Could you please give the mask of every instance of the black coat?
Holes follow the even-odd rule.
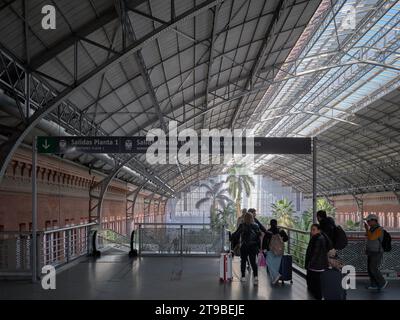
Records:
[[[322,232],[326,234],[332,243],[334,242],[335,228],[336,227],[334,219],[331,217],[322,218],[320,222],[319,220],[320,227]]]
[[[262,233],[263,232],[265,235],[267,232],[266,228],[262,225],[262,224],[257,218],[254,218],[254,221],[258,226]]]
[[[232,242],[238,243],[239,239],[240,239],[241,246],[245,245],[249,247],[259,247],[260,243],[260,237],[261,233],[260,229],[256,223],[250,224],[248,225],[244,223],[241,223],[237,229],[232,235]]]
[[[305,266],[306,269],[320,270],[324,270],[329,267],[328,258],[328,252],[332,247],[329,239],[326,234],[321,233],[315,235],[311,237],[306,253]]]

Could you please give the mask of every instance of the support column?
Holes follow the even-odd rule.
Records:
[[[33,283],[37,282],[37,140],[36,135],[33,140],[32,147],[32,169],[31,173],[32,191],[32,235],[31,250],[32,262],[31,266],[32,274],[32,281]]]
[[[312,143],[313,150],[312,155],[312,191],[313,211],[313,222],[316,223],[317,221],[316,213],[317,211],[317,138],[313,136]]]

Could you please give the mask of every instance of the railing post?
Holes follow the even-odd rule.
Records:
[[[181,223],[180,228],[180,253],[182,257],[183,254],[183,226]]]
[[[142,226],[139,222],[138,230],[139,232],[138,237],[138,241],[139,243],[138,248],[139,252],[138,253],[140,257],[142,250],[142,227],[140,226]]]
[[[90,228],[91,227],[87,226],[85,228],[85,237],[87,250],[85,251],[87,251],[87,255],[90,255],[90,247],[91,249],[90,240]]]
[[[71,240],[71,236],[70,234],[71,230],[67,230],[65,231],[66,247],[66,256],[67,264],[70,260],[71,249],[70,245],[72,244],[70,244]]]
[[[288,229],[288,234],[287,232],[288,236],[287,249],[287,253],[290,254],[291,254],[291,248],[290,250],[291,242],[291,230]]]

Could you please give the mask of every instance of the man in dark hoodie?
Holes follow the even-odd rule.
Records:
[[[307,271],[307,277],[306,275],[307,285],[308,289],[315,299],[320,300],[322,299],[321,281],[321,276],[324,271],[329,268],[328,255],[329,250],[333,247],[328,236],[321,232],[321,228],[319,224],[313,224],[311,227],[311,236],[306,253],[305,264],[305,268]]]

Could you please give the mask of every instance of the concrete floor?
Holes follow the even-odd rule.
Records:
[[[307,292],[304,279],[298,275],[294,273],[293,285],[289,283],[272,288],[267,278],[266,269],[260,270],[259,283],[257,287],[253,285],[252,279],[249,275],[246,283],[239,282],[239,258],[235,258],[234,265],[234,279],[232,283],[220,283],[218,278],[219,268],[219,260],[215,258],[187,257],[183,258],[175,257],[146,257],[130,260],[125,253],[109,252],[96,261],[90,258],[85,259],[74,266],[57,274],[56,290],[43,290],[40,284],[34,284],[24,281],[15,282],[7,281],[0,282],[0,299],[159,299],[163,300],[178,299],[187,299],[212,300],[216,299],[273,300],[306,300],[310,298]],[[358,284],[358,290],[348,292],[348,299],[400,299],[400,281],[393,281],[385,292],[377,294],[369,292],[364,289],[365,281]]]

